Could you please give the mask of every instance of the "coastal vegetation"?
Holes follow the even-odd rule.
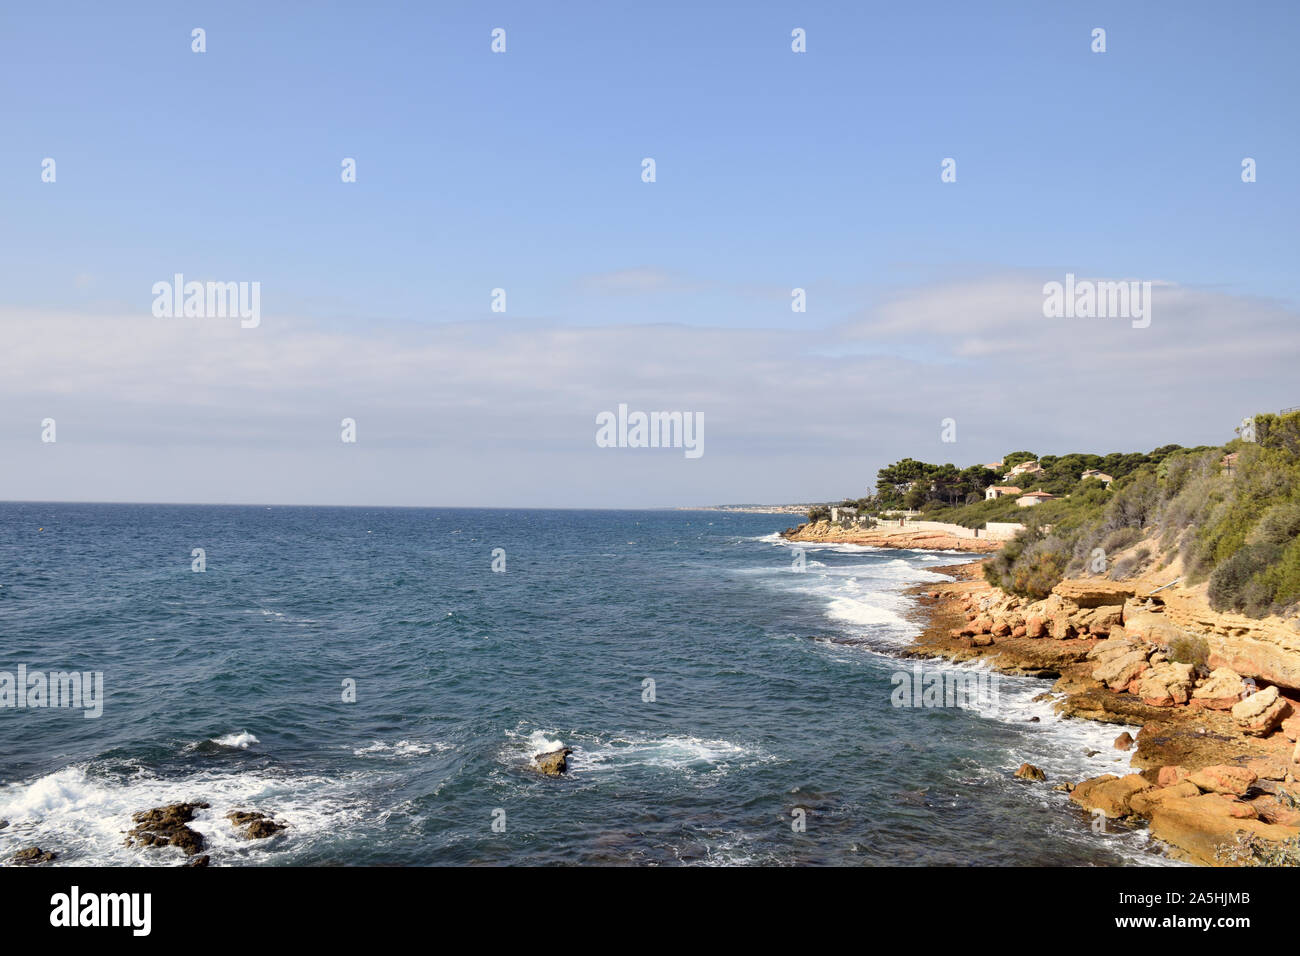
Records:
[[[1065,577],[1100,573],[1119,580],[1178,562],[1187,584],[1208,583],[1208,599],[1215,610],[1241,612],[1253,617],[1300,612],[1300,411],[1256,415],[1227,445],[1186,448],[1172,443],[1145,453],[1073,454],[1037,457],[1027,450],[1008,454],[997,468],[928,463],[907,458],[879,470],[874,494],[840,504],[863,516],[901,510],[917,511],[927,520],[980,529],[988,522],[1016,522],[1026,526],[984,565],[987,581],[1013,594],[1039,600]],[[1032,507],[1020,507],[1013,493],[985,500],[985,488],[1004,483],[1057,496]],[[1035,460],[1042,471],[1008,477],[1013,466]],[[828,506],[809,510],[810,521],[830,518]],[[1098,471],[1112,481],[1082,475]]]

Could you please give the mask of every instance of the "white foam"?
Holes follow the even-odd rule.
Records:
[[[211,743],[221,746],[242,749],[248,749],[249,746],[260,743],[260,740],[254,735],[245,731],[246,732],[234,733],[212,739]]]
[[[635,767],[658,769],[681,773],[705,773],[721,775],[733,769],[769,761],[773,758],[759,750],[745,747],[723,739],[711,739],[682,735],[670,735],[663,737],[619,737],[575,743],[570,763],[575,773],[591,772],[595,773],[617,771]]]
[[[74,765],[36,779],[0,787],[0,818],[9,819],[10,826],[0,831],[0,858],[8,858],[18,849],[36,844],[59,855],[54,865],[176,865],[186,860],[179,848],[139,849],[124,846],[125,832],[133,826],[131,814],[172,803],[203,801],[211,804],[210,809],[197,811],[190,827],[203,835],[213,864],[291,859],[298,852],[371,815],[358,793],[380,782],[373,771],[334,779],[316,775],[287,775],[269,771],[236,773],[205,771],[181,778],[160,778],[142,770],[125,780],[88,774],[83,766]],[[225,817],[232,810],[260,810],[290,828],[271,840],[245,840]]]
[[[428,755],[435,748],[440,751],[447,749],[450,745],[440,743],[429,745],[404,739],[392,744],[388,744],[381,741],[375,741],[369,746],[353,750],[353,754],[358,757],[375,755],[403,757]]]

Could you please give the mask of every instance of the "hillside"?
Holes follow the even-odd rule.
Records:
[[[1257,415],[1226,445],[1189,448],[1168,444],[1145,454],[1075,454],[1037,458],[1027,451],[1007,455],[995,470],[980,464],[963,469],[905,459],[879,471],[875,495],[842,503],[865,516],[902,508],[917,510],[925,520],[979,528],[987,522],[1018,522],[1026,526],[984,566],[989,582],[1012,594],[1037,601],[1066,577],[1097,576],[1118,580],[1154,575],[1180,581],[1180,591],[1201,596],[1212,610],[1259,619],[1269,617],[1300,631],[1300,411]],[[1014,493],[984,501],[986,488],[1012,483],[1023,492],[1041,491],[1053,496],[1032,507],[1019,507]],[[826,520],[829,508],[809,509],[809,521]],[[1016,467],[1035,469],[1006,477]],[[1083,477],[1089,471],[1101,471],[1101,477]]]

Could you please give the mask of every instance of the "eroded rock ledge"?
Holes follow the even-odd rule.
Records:
[[[1196,602],[1155,590],[1149,583],[1086,579],[1061,582],[1045,600],[1033,601],[1005,594],[983,581],[980,564],[934,569],[958,578],[956,582],[915,588],[930,617],[911,654],[961,660],[981,658],[1002,672],[1057,678],[1051,692],[1062,715],[1141,727],[1130,762],[1135,772],[1120,776],[1108,774],[1076,784],[1047,780],[1081,808],[1128,826],[1146,825],[1181,858],[1205,865],[1300,864],[1300,694],[1273,678],[1290,674],[1300,661],[1279,641],[1270,645],[1283,656],[1259,653],[1260,636],[1245,633],[1226,615],[1212,631],[1193,630],[1191,624],[1205,622],[1205,611],[1188,611]],[[1236,671],[1229,662],[1252,664]],[[1037,775],[1017,773],[1032,782]]]

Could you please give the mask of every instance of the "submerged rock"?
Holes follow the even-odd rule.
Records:
[[[57,854],[50,851],[42,851],[37,845],[18,851],[12,858],[12,862],[17,865],[33,865],[51,862],[57,858]]]
[[[552,776],[559,776],[567,771],[567,756],[572,753],[571,748],[564,747],[554,751],[538,755],[533,760],[532,768],[545,775]]]
[[[132,819],[138,825],[127,833],[126,846],[158,847],[170,845],[179,847],[188,855],[194,856],[204,848],[204,839],[202,835],[188,826],[196,810],[209,808],[210,804],[202,802],[173,804],[134,814]]]
[[[255,811],[232,811],[226,815],[236,830],[242,829],[242,835],[248,839],[262,839],[267,838],[282,830],[286,829],[287,825],[275,821],[265,814]]]

